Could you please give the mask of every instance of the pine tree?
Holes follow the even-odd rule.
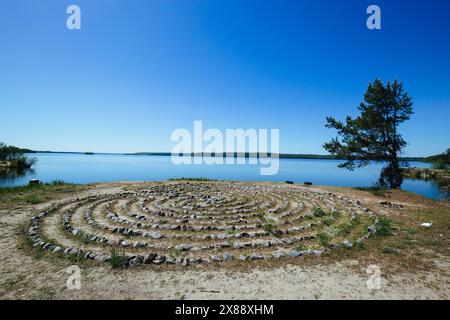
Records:
[[[402,83],[396,80],[385,85],[377,78],[373,83],[370,83],[364,96],[364,100],[359,106],[360,115],[353,120],[349,115],[344,123],[328,116],[326,127],[337,129],[339,137],[334,138],[323,145],[326,150],[338,158],[347,161],[337,166],[351,170],[368,165],[370,161],[385,162],[386,166],[382,170],[379,181],[381,186],[391,188],[399,188],[403,182],[399,156],[407,144],[398,131],[399,124],[409,119],[413,113],[411,97],[404,91]]]

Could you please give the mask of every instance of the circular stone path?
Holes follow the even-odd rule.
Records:
[[[31,218],[28,234],[28,238],[36,249],[49,251],[64,258],[90,259],[110,263],[114,266],[130,266],[140,264],[177,264],[185,266],[200,263],[223,263],[235,259],[245,261],[269,259],[277,259],[284,256],[299,257],[306,255],[320,255],[324,252],[340,246],[350,247],[359,245],[376,230],[377,219],[374,213],[359,202],[340,195],[295,185],[284,184],[220,182],[173,182],[154,184],[142,189],[111,194],[94,195],[57,204]]]

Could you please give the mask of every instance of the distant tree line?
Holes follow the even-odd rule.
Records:
[[[427,157],[427,161],[431,162],[434,164],[433,166],[438,169],[447,169],[450,165],[450,149],[449,147],[446,151],[441,154],[433,156]]]

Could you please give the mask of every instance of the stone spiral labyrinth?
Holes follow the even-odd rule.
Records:
[[[318,255],[337,247],[350,247],[359,245],[376,230],[377,220],[374,213],[359,202],[343,196],[295,185],[268,183],[207,182],[171,182],[146,185],[145,189],[115,193],[89,196],[59,203],[32,217],[28,231],[28,239],[36,250],[45,250],[62,257],[94,260],[124,267],[141,264],[178,264],[183,266],[200,263],[215,263],[231,261],[247,261],[268,259],[293,258],[305,255]]]

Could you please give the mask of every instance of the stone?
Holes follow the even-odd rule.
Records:
[[[292,257],[296,257],[301,256],[301,252],[300,252],[296,250],[292,250],[287,254]]]
[[[350,241],[346,239],[341,242],[341,243],[344,247],[351,248],[353,245],[351,241],[350,243]]]
[[[156,231],[151,231],[149,234],[151,238],[156,239],[161,239],[163,237],[161,233]]]
[[[260,260],[265,258],[264,256],[258,253],[253,253],[250,255],[250,259],[253,260]]]
[[[224,253],[223,256],[223,260],[225,261],[229,261],[233,260],[234,256],[232,254],[228,253]]]
[[[154,253],[150,253],[144,261],[145,264],[149,264],[153,262],[157,256],[158,255]]]
[[[181,244],[177,246],[175,246],[175,249],[183,251],[187,251],[191,249],[192,247],[191,245],[187,244]]]
[[[221,261],[220,257],[217,255],[213,255],[210,257],[212,261]]]
[[[176,264],[178,264],[185,267],[189,265],[189,259],[187,258],[180,258],[176,259]]]
[[[96,256],[95,260],[97,260],[103,262],[107,262],[111,260],[111,256],[105,255],[99,255],[97,256]]]
[[[373,225],[372,225],[367,228],[367,229],[369,233],[373,234],[377,233],[375,232],[377,231],[375,226]]]
[[[60,252],[62,249],[60,246],[56,246],[53,250],[54,253]]]
[[[140,242],[136,242],[133,246],[135,248],[142,248],[147,246],[147,243]]]
[[[219,247],[222,248],[229,248],[230,246],[231,245],[227,242],[221,242],[223,243],[219,243]]]
[[[241,243],[234,243],[233,246],[233,248],[237,249],[241,249],[245,247],[245,245]]]
[[[272,252],[272,256],[276,258],[278,258],[282,257],[286,255],[284,252],[278,251],[274,251],[276,252]]]
[[[159,265],[159,264],[163,264],[166,260],[166,257],[163,255],[157,255],[155,259],[154,258],[153,263]]]
[[[165,263],[168,264],[174,264],[176,263],[176,259],[174,257],[170,256],[168,257],[166,257],[166,259]]]

